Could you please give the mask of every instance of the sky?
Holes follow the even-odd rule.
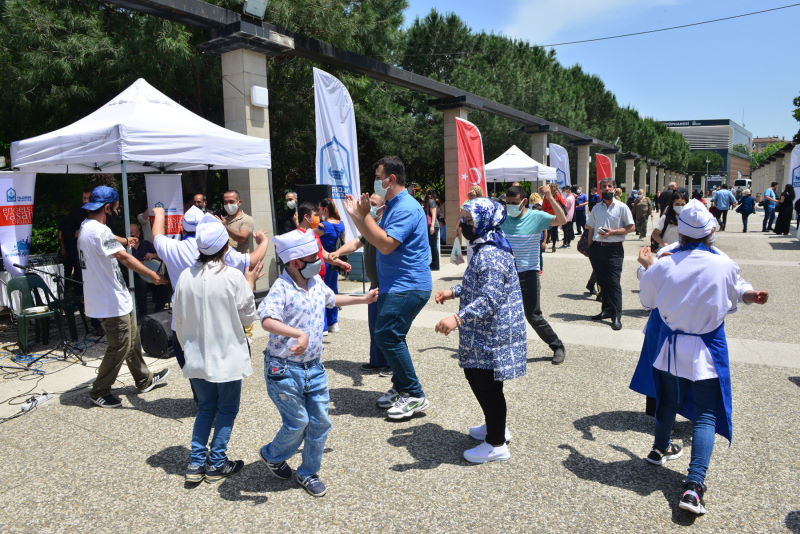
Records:
[[[796,55],[797,48],[791,37],[799,32],[800,9],[800,5],[786,9],[688,28],[597,42],[554,47],[559,62],[566,67],[579,64],[583,70],[601,78],[621,106],[630,105],[642,115],[660,120],[731,119],[742,125],[756,137],[775,135],[791,139],[800,126],[793,116],[793,98],[800,96],[800,60]],[[496,0],[490,2],[470,0],[408,0],[409,6],[404,14],[407,26],[417,17],[423,18],[434,8],[441,13],[455,13],[475,32],[483,31],[545,45],[675,26],[793,4],[798,0]]]

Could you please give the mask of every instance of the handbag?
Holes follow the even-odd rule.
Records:
[[[584,230],[579,241],[578,240],[577,248],[578,252],[587,257],[589,256],[589,244],[588,240],[589,236],[589,231]]]
[[[453,245],[450,257],[450,262],[454,264],[459,265],[465,262],[462,251],[461,250],[461,246],[460,241],[456,240]]]

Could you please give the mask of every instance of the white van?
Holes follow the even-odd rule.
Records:
[[[744,190],[745,189],[751,189],[752,181],[751,179],[746,179],[743,178],[735,180],[731,189],[735,190],[740,189]]]

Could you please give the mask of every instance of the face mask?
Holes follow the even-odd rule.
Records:
[[[462,222],[460,225],[462,235],[469,241],[472,242],[478,237],[473,226],[467,224]]]
[[[296,209],[297,205],[297,202],[294,200],[290,200],[286,202],[287,206],[288,209],[292,210]]]
[[[237,203],[232,203],[234,204],[225,204],[224,207],[225,211],[231,216],[237,213],[239,209],[239,207]]]
[[[674,208],[673,209],[676,214],[680,214],[684,207],[683,205],[676,205],[672,207]]]
[[[384,188],[382,185],[382,180],[375,180],[374,183],[374,191],[377,195],[383,199],[385,199],[388,189],[389,188]]]
[[[320,223],[320,217],[316,215],[314,215],[311,220],[309,224],[310,228],[314,229],[318,227]]]
[[[582,190],[578,189],[577,194],[577,195],[581,195],[582,194]]]
[[[510,204],[506,206],[508,216],[514,218],[519,217],[521,212],[521,209],[519,205],[515,204]]]
[[[302,276],[306,279],[310,279],[319,274],[322,264],[321,260],[318,257],[317,260],[311,263],[306,262],[305,266],[299,271]]]
[[[614,198],[614,193],[611,191],[604,191],[606,192],[602,192],[602,199],[605,200],[610,200]]]
[[[380,218],[381,214],[378,212],[382,209],[382,205],[381,207],[375,206],[371,206],[370,210],[370,214],[372,218],[376,220]]]

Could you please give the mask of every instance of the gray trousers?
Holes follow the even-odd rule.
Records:
[[[98,370],[97,376],[90,393],[91,398],[96,399],[109,394],[113,385],[117,378],[123,362],[127,364],[137,388],[143,389],[150,385],[153,376],[143,358],[139,331],[134,312],[132,311],[125,316],[99,319],[108,343],[108,347]]]

